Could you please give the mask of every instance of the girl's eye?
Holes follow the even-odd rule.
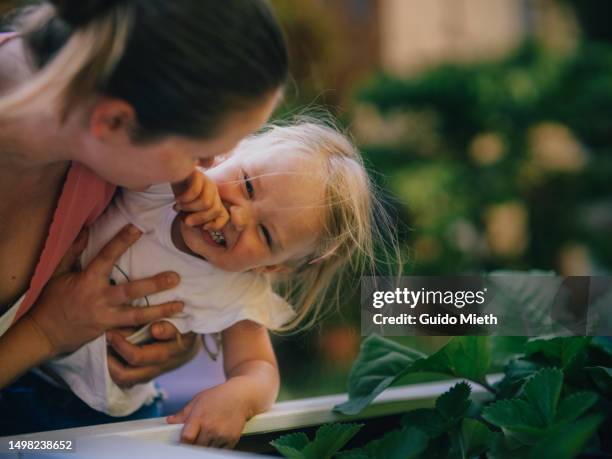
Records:
[[[271,250],[272,247],[272,239],[270,233],[267,228],[263,225],[260,225],[260,229],[266,241],[266,243]]]
[[[254,193],[254,189],[252,184],[247,174],[245,173],[243,177],[245,186],[245,188],[250,199],[251,198],[252,198]]]

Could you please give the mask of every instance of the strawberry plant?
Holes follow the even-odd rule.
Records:
[[[358,446],[346,449],[346,444],[362,429],[360,424],[330,424],[320,427],[312,441],[303,433],[283,436],[271,444],[285,457],[296,459],[340,458],[344,459],[409,458],[482,458],[503,459],[516,458],[559,459],[579,457],[610,457],[612,449],[608,433],[612,432],[612,337],[541,337],[529,339],[518,337],[456,337],[438,351],[428,356],[390,340],[374,335],[364,340],[360,353],[352,368],[348,383],[349,401],[335,407],[336,412],[355,416],[387,388],[401,381],[404,376],[417,372],[439,373],[463,380],[438,397],[433,407],[414,410],[405,413],[396,427],[379,438],[353,443]],[[504,377],[493,384],[486,379],[493,363],[504,363]],[[471,387],[474,383],[484,387],[491,395],[485,402],[471,400]]]

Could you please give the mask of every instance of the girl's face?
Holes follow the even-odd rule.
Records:
[[[252,108],[228,115],[219,132],[214,138],[197,140],[184,137],[170,136],[156,142],[139,144],[131,142],[127,128],[113,130],[107,126],[100,129],[101,134],[87,136],[83,143],[83,150],[76,159],[83,163],[107,181],[131,189],[143,189],[153,184],[180,181],[189,175],[196,165],[206,166],[212,163],[214,156],[230,151],[240,140],[258,129],[269,117],[273,111],[280,96],[280,90],[265,98],[262,103]]]
[[[324,182],[317,174],[321,165],[317,159],[300,153],[289,151],[278,146],[267,147],[259,145],[252,151],[240,151],[207,171],[207,175],[216,182],[220,196],[230,215],[230,221],[221,231],[225,242],[220,244],[214,241],[209,232],[199,227],[188,227],[181,222],[181,236],[190,250],[220,268],[229,271],[241,272],[252,270],[269,271],[286,270],[285,262],[306,257],[313,249],[322,229],[324,194]]]

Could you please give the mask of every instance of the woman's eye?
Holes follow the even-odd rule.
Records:
[[[252,184],[247,174],[244,174],[243,180],[244,179],[245,188],[249,197],[252,198],[254,193],[254,189]]]

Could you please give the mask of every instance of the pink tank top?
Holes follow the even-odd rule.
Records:
[[[38,298],[42,290],[51,277],[62,258],[76,238],[83,227],[91,225],[107,206],[112,198],[116,187],[102,179],[89,169],[79,163],[73,162],[70,167],[56,208],[45,244],[28,289],[15,317],[13,323],[26,313]],[[0,46],[18,34],[12,33],[0,34]]]

